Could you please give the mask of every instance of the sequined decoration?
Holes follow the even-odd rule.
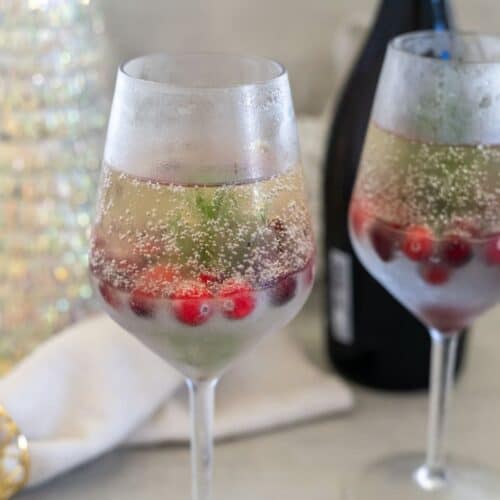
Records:
[[[87,272],[87,245],[93,198],[95,191],[108,105],[104,90],[103,69],[106,48],[102,18],[92,0],[0,0],[0,221],[0,373],[4,372],[50,335],[94,309]]]
[[[8,500],[25,486],[29,479],[31,460],[27,439],[21,432],[17,425],[4,408],[0,405],[0,500]]]

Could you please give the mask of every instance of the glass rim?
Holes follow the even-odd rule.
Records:
[[[463,66],[486,65],[496,65],[500,64],[500,58],[489,60],[460,60],[451,58],[447,59],[419,54],[402,46],[403,42],[407,40],[423,39],[428,38],[434,38],[445,35],[463,39],[489,39],[498,41],[500,47],[500,35],[489,33],[484,33],[472,31],[448,30],[437,31],[435,30],[420,30],[402,34],[395,37],[389,42],[388,49],[422,61],[432,61],[444,64],[450,64]]]
[[[283,78],[287,77],[288,73],[284,65],[275,59],[259,56],[248,55],[228,52],[209,51],[177,52],[163,52],[162,51],[144,54],[140,56],[129,59],[120,64],[118,70],[119,75],[132,82],[167,92],[212,92],[227,91],[269,86]],[[246,61],[264,63],[275,67],[275,73],[267,78],[244,81],[238,83],[215,85],[188,85],[164,82],[153,79],[144,78],[133,75],[127,69],[128,65],[135,62],[152,58],[175,59],[173,58],[188,58],[196,57],[211,58],[220,60],[224,59],[242,62]]]

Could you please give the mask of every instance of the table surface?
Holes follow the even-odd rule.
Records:
[[[359,387],[353,387],[357,404],[351,413],[255,436],[218,443],[216,447],[216,472],[213,497],[219,500],[285,499],[290,500],[340,500],[340,487],[345,478],[375,459],[394,452],[423,449],[427,407],[425,393],[395,394],[378,392]],[[158,446],[146,448],[123,449],[112,452],[53,481],[46,485],[19,495],[19,500],[89,500],[123,500],[190,499],[188,448],[183,446]],[[500,307],[483,316],[477,323],[470,343],[466,371],[457,386],[449,436],[449,448],[453,454],[470,457],[500,470],[500,432],[497,427],[500,415]],[[306,308],[293,323],[294,334],[301,338],[309,354],[319,359],[322,323],[317,292]]]

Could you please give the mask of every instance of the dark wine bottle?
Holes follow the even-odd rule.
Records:
[[[389,390],[410,390],[428,387],[430,355],[430,340],[426,328],[394,298],[366,271],[353,252],[348,233],[347,222],[348,207],[368,123],[376,87],[388,42],[394,37],[405,32],[426,29],[444,30],[450,28],[450,12],[446,0],[382,0],[373,27],[346,83],[338,103],[330,134],[325,166],[324,200],[326,259],[327,342],[330,359],[337,370],[348,378],[364,385]],[[464,354],[464,339],[459,348],[457,370],[462,366]]]

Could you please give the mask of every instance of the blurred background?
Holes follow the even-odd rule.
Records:
[[[28,0],[5,0],[0,3],[0,191],[5,215],[1,221],[0,256],[0,331],[8,334],[0,337],[0,372],[5,372],[18,360],[53,333],[93,311],[87,273],[87,255],[88,237],[107,118],[117,67],[121,62],[145,53],[159,51],[217,51],[243,53],[273,58],[282,62],[289,72],[297,113],[307,185],[320,252],[325,224],[321,204],[325,163],[338,164],[338,170],[347,169],[345,159],[325,160],[327,137],[340,89],[373,24],[378,0],[272,0],[223,0],[213,1],[191,0]],[[488,15],[496,8],[496,0],[457,0],[450,2],[458,29],[495,32],[497,16]],[[394,6],[410,6],[414,4],[392,2],[388,26],[396,26],[403,16],[394,11]],[[366,97],[363,114],[366,120],[371,106],[370,89],[356,90]],[[373,90],[379,69],[376,64],[367,71],[373,76]],[[334,184],[336,198],[350,191]],[[347,136],[353,137],[353,126],[340,127]],[[346,226],[343,220],[333,222],[332,227]],[[359,130],[363,136],[365,123],[360,120]],[[385,41],[379,53],[380,63],[385,49]],[[357,159],[355,154],[351,159],[355,171]],[[330,144],[340,139],[331,135]],[[336,207],[331,212],[342,213]]]
[[[157,51],[224,51],[267,56],[281,61],[288,68],[296,107],[306,179],[320,253],[324,224],[321,205],[322,174],[328,130],[339,91],[371,27],[378,2],[374,0],[272,0],[223,0],[213,1],[191,0],[28,0],[4,0],[0,4],[0,100],[2,107],[0,126],[0,193],[5,215],[0,222],[3,237],[0,241],[0,331],[7,334],[0,336],[0,373],[6,371],[18,360],[53,333],[93,311],[87,273],[88,235],[108,113],[117,67],[123,61],[145,53]],[[495,32],[500,6],[496,0],[456,0],[451,3],[456,26],[462,29]]]
[[[239,52],[271,57],[280,60],[290,72],[296,107],[299,112],[317,113],[322,111],[328,101],[336,93],[355,52],[359,47],[374,15],[377,4],[377,0],[206,0],[101,0],[113,53],[113,67],[123,60],[145,52],[164,50],[213,50]],[[498,0],[454,0],[452,4],[458,28],[467,30],[497,32],[500,7]]]
[[[320,295],[330,293],[330,287],[321,288],[324,262],[322,238],[326,224],[322,206],[327,138],[340,89],[372,25],[379,0],[0,0],[0,202],[4,210],[0,215],[0,377],[53,334],[96,312],[88,277],[88,242],[109,108],[118,64],[141,54],[162,51],[219,51],[259,55],[279,60],[288,68],[296,107],[306,181],[318,243],[319,287],[291,332],[307,345],[309,357],[330,377],[333,367],[326,363],[326,339],[334,338],[325,325],[333,316]],[[296,447],[282,484],[296,476],[314,499],[313,486],[324,492],[330,487],[331,470],[337,470],[340,476],[365,453],[375,455],[407,444],[412,448],[418,436],[407,428],[421,426],[427,408],[423,397],[405,400],[385,394],[379,399],[355,386],[361,412],[327,429],[339,444],[336,464],[320,423],[317,436],[304,432],[302,439],[293,437]],[[500,406],[490,407],[483,413],[476,412],[475,398],[488,399],[499,391],[498,377],[490,377],[489,368],[496,365],[494,335],[487,336],[473,353],[477,369],[465,378],[462,387],[472,404],[459,422],[460,444],[475,453],[474,446],[486,449],[492,463],[498,463],[498,448],[482,428],[496,428]],[[387,329],[371,322],[374,316],[392,317],[401,345],[396,345],[393,337],[376,344],[382,354],[386,351],[392,363],[373,364],[375,370],[386,366],[390,382],[403,383],[402,371],[418,374],[411,388],[422,388],[427,384],[429,340],[422,332],[416,332],[414,345],[401,335],[400,314],[383,314],[373,305],[371,310],[360,308],[351,316],[367,317],[367,334]],[[456,27],[466,31],[499,32],[499,0],[450,0]],[[260,456],[269,456],[276,463],[282,462],[282,436],[277,435],[274,453],[269,455],[265,438],[254,446],[265,446],[254,457],[260,467]],[[163,462],[154,470],[155,450],[143,470],[156,473],[156,481],[143,476],[148,485],[165,483]],[[99,482],[82,476],[79,488],[84,498],[124,498],[111,492],[109,497],[87,491],[89,483],[99,488]],[[185,453],[180,448],[171,453],[171,484],[177,484],[177,454]],[[240,464],[254,479],[251,467],[227,454],[225,468]],[[489,331],[498,323],[497,316],[490,315],[479,327]],[[315,450],[316,467],[302,448],[307,442]],[[56,498],[71,498],[63,492],[74,490],[71,478]],[[346,190],[336,184],[332,198],[341,199]],[[137,475],[120,473],[114,477],[136,482]],[[340,120],[348,141],[357,135]],[[394,402],[407,409],[405,416],[393,411]],[[370,306],[374,295],[361,291],[361,295]],[[277,483],[270,466],[270,478],[261,485]],[[273,494],[253,494],[251,498],[274,498]],[[350,290],[341,279],[333,287]],[[337,216],[346,233],[346,217]],[[338,170],[347,169],[346,162],[338,161]],[[340,299],[337,306],[350,312]],[[51,498],[34,492],[33,498]],[[304,498],[298,488],[294,498]],[[408,360],[399,354],[406,348]],[[406,391],[411,384],[395,388]],[[346,105],[347,114],[356,114]],[[361,112],[368,116],[369,105]],[[336,206],[330,213],[340,214]]]

